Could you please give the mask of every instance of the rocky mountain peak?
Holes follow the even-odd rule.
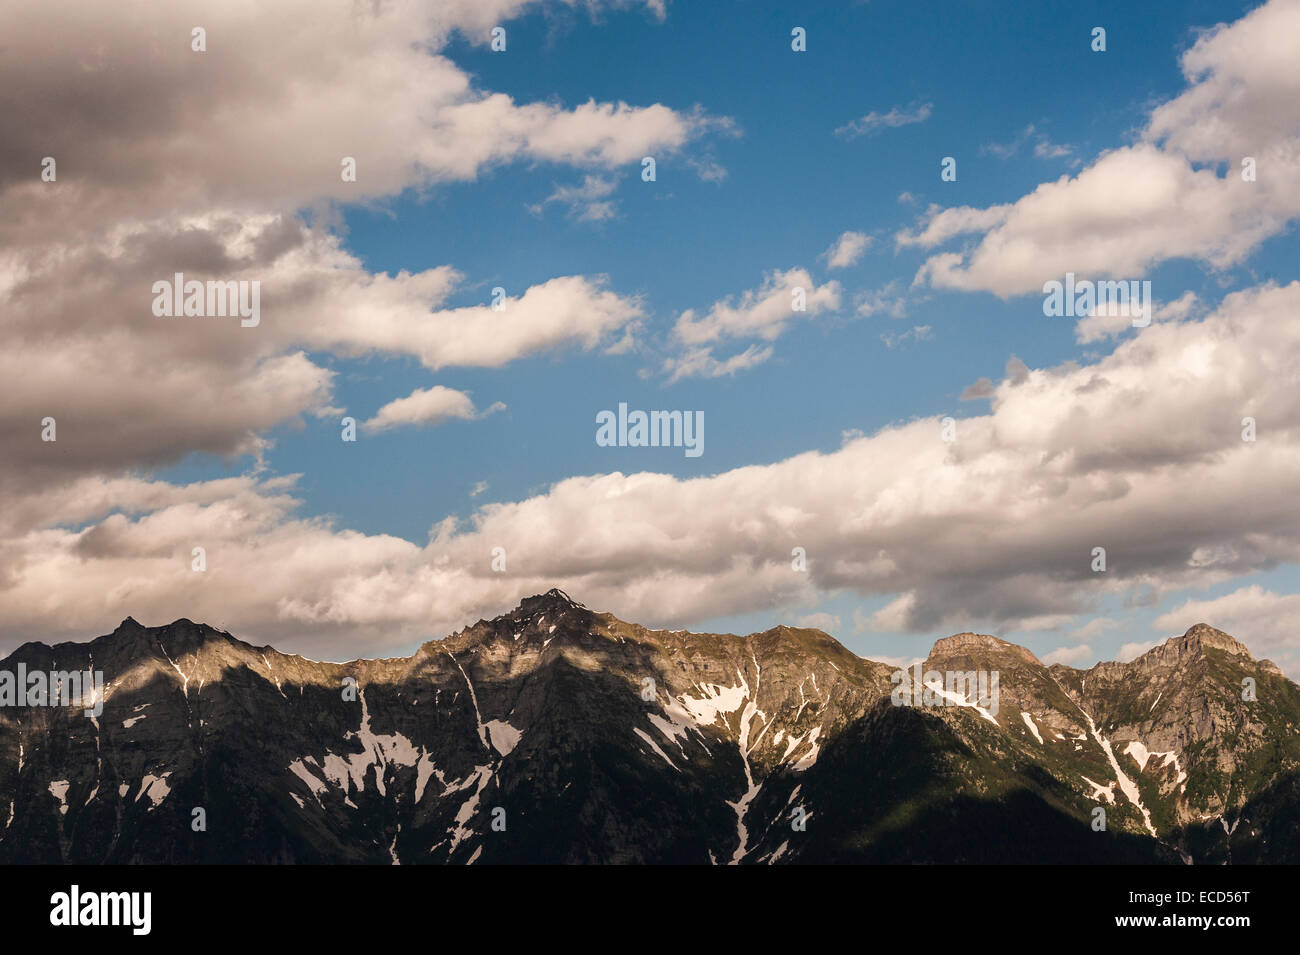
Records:
[[[1181,636],[1171,637],[1128,664],[1109,662],[1098,663],[1093,669],[1100,674],[1111,673],[1122,679],[1132,667],[1145,668],[1154,666],[1160,668],[1176,668],[1182,666],[1187,660],[1201,656],[1205,649],[1215,649],[1249,660],[1254,660],[1247,647],[1227,634],[1207,624],[1199,623],[1190,628]]]
[[[1041,664],[1031,652],[1024,648],[991,635],[964,632],[936,641],[928,657],[932,659],[950,656],[984,652],[1009,653],[1028,663]]]
[[[1192,627],[1180,638],[1173,638],[1190,649],[1201,647],[1207,647],[1222,650],[1234,655],[1252,656],[1246,646],[1222,631],[1203,623],[1198,623]]]
[[[153,627],[143,625],[133,617],[126,617],[113,632],[92,642],[88,648],[97,658],[120,668],[147,658],[166,662],[168,667],[183,656],[193,655],[214,661],[231,653],[239,654],[253,652],[252,647],[220,629],[185,618],[180,618],[164,625]]]
[[[570,597],[566,592],[557,588],[552,588],[544,593],[523,598],[520,604],[522,610],[529,612],[544,608],[552,608],[558,610],[573,608],[586,609],[584,605]]]

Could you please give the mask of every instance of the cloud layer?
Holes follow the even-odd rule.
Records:
[[[337,530],[323,521],[297,519],[289,482],[238,481],[186,489],[157,484],[84,482],[56,502],[19,499],[10,513],[4,543],[11,575],[0,595],[0,626],[5,633],[75,631],[116,615],[211,613],[231,626],[304,652],[329,655],[368,633],[388,649],[414,634],[435,635],[557,583],[590,603],[654,625],[802,603],[836,592],[896,595],[872,622],[878,628],[934,632],[947,628],[1034,629],[1058,625],[1114,596],[1143,604],[1168,591],[1206,586],[1300,558],[1300,518],[1292,504],[1300,488],[1300,400],[1288,370],[1300,365],[1300,326],[1286,319],[1300,309],[1300,283],[1238,293],[1202,319],[1154,323],[1093,364],[1024,370],[995,385],[990,413],[957,421],[955,442],[944,442],[939,419],[926,418],[850,439],[839,449],[687,480],[654,473],[573,476],[524,501],[484,504],[465,525],[448,518],[422,544]],[[52,511],[89,524],[83,531],[46,526],[40,516]],[[208,548],[207,573],[190,571],[193,546]],[[1244,416],[1258,419],[1257,440],[1242,441]],[[507,572],[492,571],[492,549],[505,548]],[[794,547],[807,550],[807,573],[792,568]],[[1106,572],[1092,571],[1094,547],[1107,551]]]

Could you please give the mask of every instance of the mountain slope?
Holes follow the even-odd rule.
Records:
[[[998,672],[997,701],[974,706],[941,687],[915,706],[894,704],[915,676],[857,657],[821,631],[781,627],[748,636],[646,630],[552,592],[524,600],[513,612],[424,645],[409,658],[322,663],[257,647],[188,620],[149,629],[128,618],[114,633],[83,644],[25,644],[0,665],[0,671],[102,669],[107,679],[101,715],[87,719],[80,706],[0,707],[0,859],[5,862],[267,862],[441,863],[544,862],[1243,862],[1296,860],[1300,689],[1228,636],[1202,624],[1128,664],[1104,663],[1085,671],[1043,664],[1027,651],[993,637],[964,633],[936,643],[917,691],[934,675]],[[1245,677],[1255,680],[1257,699],[1242,700]],[[1107,814],[1103,832],[1092,826],[1098,806]]]

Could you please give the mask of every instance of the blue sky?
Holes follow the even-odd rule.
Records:
[[[447,58],[479,94],[507,94],[515,104],[547,103],[562,114],[591,100],[707,117],[682,145],[656,148],[657,180],[644,183],[639,162],[559,159],[543,150],[475,165],[471,175],[412,174],[351,198],[336,187],[320,196],[288,188],[263,204],[332,233],[367,273],[394,277],[452,265],[463,278],[438,309],[484,306],[497,285],[514,297],[557,276],[603,277],[604,287],[641,307],[635,346],[621,353],[569,344],[532,350],[494,367],[422,364],[417,355],[299,340],[311,364],[332,373],[328,406],[248,428],[267,442],[259,459],[234,442],[221,455],[174,443],[125,471],[180,488],[224,477],[297,475],[295,520],[327,519],[333,532],[427,544],[431,528],[451,515],[470,527],[482,508],[547,496],[553,485],[573,476],[653,472],[688,481],[786,461],[811,450],[832,456],[854,433],[868,436],[930,418],[988,416],[989,401],[958,399],[979,378],[1002,383],[1013,355],[1032,370],[1103,361],[1125,335],[1083,341],[1072,320],[1045,318],[1035,283],[962,288],[917,275],[942,250],[972,255],[989,228],[967,231],[945,244],[902,245],[943,210],[1015,204],[1045,183],[1076,179],[1110,152],[1139,144],[1155,109],[1189,90],[1179,60],[1215,25],[1237,22],[1258,5],[1221,2],[1128,5],[1108,3],[973,4],[927,8],[901,3],[773,5],[748,2],[620,7],[503,6],[508,49],[493,53],[473,16],[428,40],[430,55]],[[1230,573],[1167,589],[1152,606],[1133,606],[1133,593],[1075,594],[1087,607],[1043,629],[1007,618],[996,631],[1041,653],[1088,643],[1071,661],[1084,665],[1162,636],[1155,621],[1187,601],[1220,598],[1257,584],[1277,598],[1296,593],[1295,564],[1270,551]],[[658,624],[746,632],[822,613],[835,636],[863,655],[902,659],[920,655],[951,627],[873,629],[859,622],[888,606],[900,593],[865,582],[806,590],[796,599],[668,599]],[[714,342],[720,360],[756,344],[772,346],[771,358],[730,375],[671,379],[663,364],[683,350],[673,328],[682,312],[739,303],[772,272],[806,268],[816,285],[839,282],[838,306],[786,322],[770,340],[752,336]],[[1212,312],[1229,294],[1295,278],[1296,238],[1286,216],[1230,261],[1216,260],[1211,239],[1202,255],[1146,249],[1140,273],[1119,262],[1094,274],[1150,280],[1158,303],[1195,293],[1197,316]],[[621,402],[641,409],[694,409],[704,414],[706,452],[694,459],[674,448],[599,448],[594,415]],[[468,394],[480,411],[502,401],[505,411],[367,434],[355,445],[339,442],[339,411],[363,421],[393,400],[436,385]],[[654,600],[643,595],[621,606],[612,583],[588,597],[578,576],[553,582],[633,620]],[[867,250],[847,268],[832,268],[825,253],[847,231],[871,237]],[[408,619],[382,645],[408,648],[441,633]],[[835,132],[856,120],[892,112],[913,120],[855,136]],[[596,181],[601,195],[573,204],[547,197]],[[1101,24],[1108,33],[1105,53],[1090,50],[1090,30]],[[53,520],[82,532],[105,514]],[[906,482],[907,461],[883,457],[878,464]],[[1235,170],[1189,152],[1189,169]],[[957,158],[957,182],[940,181],[940,159]],[[791,51],[790,29],[807,29],[807,52]],[[856,306],[873,295],[895,305],[866,314]],[[1076,633],[1100,617],[1115,622],[1083,639]],[[609,203],[598,222],[582,217],[592,202]],[[293,641],[292,631],[268,625],[261,632]],[[361,183],[371,161],[361,143]],[[379,113],[404,104],[374,102]]]
[[[906,4],[811,4],[797,11],[737,3],[676,8],[662,25],[638,10],[558,18],[539,12],[511,24],[505,56],[459,41],[448,51],[487,87],[522,99],[614,100],[694,105],[734,118],[740,135],[716,137],[711,150],[728,174],[723,183],[704,182],[682,162],[659,165],[656,183],[642,183],[639,164],[615,173],[620,213],[612,223],[574,223],[559,209],[530,212],[555,186],[576,184],[582,173],[543,164],[495,169],[482,180],[346,212],[348,243],[371,269],[393,272],[452,262],[478,286],[461,297],[463,305],[483,300],[492,286],[518,287],[574,271],[607,273],[617,289],[646,295],[659,328],[668,328],[677,314],[757,284],[762,270],[813,261],[844,229],[867,231],[882,242],[844,278],[867,290],[911,278],[923,254],[895,254],[887,242],[929,203],[985,205],[1012,200],[1101,150],[1127,142],[1150,102],[1171,97],[1183,86],[1175,55],[1193,42],[1197,26],[1238,18],[1250,5],[1221,3],[1135,7],[1049,2],[1006,18],[993,4],[948,9],[924,18]],[[517,499],[573,473],[653,468],[686,477],[837,447],[846,429],[871,430],[918,415],[966,413],[956,395],[979,376],[999,377],[1010,353],[1040,367],[1078,356],[1070,325],[1043,319],[1040,297],[938,295],[910,310],[907,319],[840,317],[789,337],[778,359],[740,379],[665,384],[662,376],[639,379],[648,362],[638,354],[614,359],[568,354],[519,363],[505,375],[492,370],[432,375],[406,362],[372,363],[354,374],[383,377],[386,388],[350,380],[340,391],[349,407],[378,408],[389,392],[440,383],[508,404],[508,413],[477,422],[452,422],[431,433],[397,433],[351,469],[332,455],[310,466],[288,464],[321,442],[277,435],[284,468],[331,472],[307,483],[307,503],[360,529],[419,539],[443,514],[471,512],[470,488],[479,480],[490,482],[485,498]],[[615,407],[620,400],[632,407],[705,409],[708,454],[693,460],[674,450],[599,448],[591,440],[591,408]],[[929,102],[935,104],[930,120],[844,142],[832,132],[861,114]],[[836,635],[861,655],[922,656],[939,634],[853,634],[849,624]],[[1006,160],[986,148],[1013,143],[1030,123],[1055,143],[1073,146],[1072,157],[1036,159],[1030,145]],[[765,611],[682,623],[744,633],[790,621],[790,615]],[[935,329],[935,340],[889,350],[878,336],[919,324]],[[816,607],[850,622],[855,609],[877,609],[888,601],[846,595]],[[1169,281],[1207,296],[1218,293],[1214,281],[1174,264]],[[1153,609],[1125,613],[1124,634],[1147,639]],[[787,23],[809,30],[811,57],[791,54]],[[1045,653],[1059,644],[1059,633],[1018,633],[1014,637]],[[1087,43],[1092,25],[1109,29],[1104,65]],[[939,182],[938,158],[960,156],[957,183]],[[379,472],[395,494],[358,494]],[[333,421],[312,426],[332,433]]]

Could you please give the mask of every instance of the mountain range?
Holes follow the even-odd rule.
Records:
[[[105,682],[97,716],[73,706],[0,706],[0,863],[1121,863],[1300,863],[1300,687],[1225,633],[1201,623],[1128,663],[1104,662],[1085,670],[1040,662],[1030,651],[992,636],[964,632],[938,641],[920,668],[904,670],[858,657],[821,630],[782,626],[746,636],[649,629],[596,612],[555,589],[400,658],[325,663],[245,643],[226,632],[184,619],[150,628],[128,618],[110,634],[82,643],[26,643],[0,663],[0,672],[103,671]]]

